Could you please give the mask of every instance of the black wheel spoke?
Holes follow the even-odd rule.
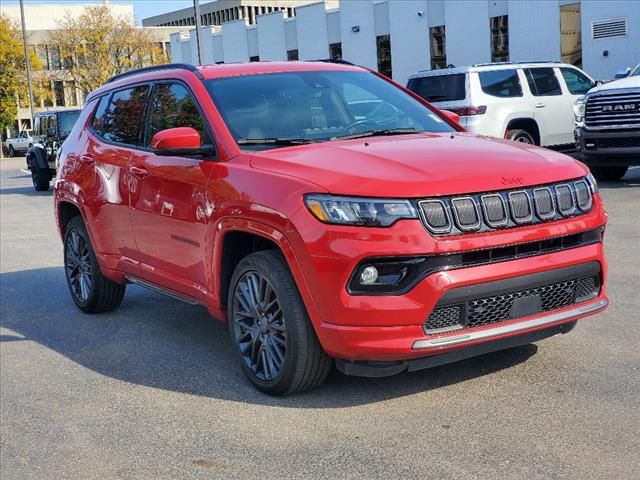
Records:
[[[68,235],[65,247],[65,269],[68,277],[71,290],[78,300],[84,303],[88,301],[91,293],[93,280],[92,269],[90,254],[88,243],[82,234],[76,230],[72,230]]]
[[[286,351],[286,328],[282,315],[282,310],[276,292],[268,279],[257,271],[249,271],[242,276],[236,284],[233,294],[232,327],[237,345],[244,363],[258,380],[268,382],[274,380],[279,374],[285,359]]]

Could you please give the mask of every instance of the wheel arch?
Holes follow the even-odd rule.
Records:
[[[536,120],[530,117],[520,117],[516,118],[513,118],[507,121],[507,125],[505,131],[505,138],[510,130],[520,129],[525,130],[531,134],[534,139],[536,145],[541,145],[541,133],[540,128]]]

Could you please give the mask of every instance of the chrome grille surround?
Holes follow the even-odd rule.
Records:
[[[593,191],[584,177],[575,180],[546,185],[466,195],[456,195],[425,199],[418,201],[418,209],[422,223],[432,235],[458,235],[466,233],[482,232],[552,221],[583,214],[589,212],[593,206]]]
[[[467,232],[479,230],[481,225],[481,218],[479,212],[478,206],[472,197],[456,197],[450,200],[453,206],[453,211],[456,223],[460,230]]]
[[[593,130],[598,130],[636,127],[640,126],[640,89],[636,88],[629,88],[627,89],[621,89],[605,91],[589,95],[585,107],[585,124],[588,129]]]

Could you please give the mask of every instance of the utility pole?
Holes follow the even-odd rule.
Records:
[[[203,64],[204,56],[203,46],[201,36],[201,24],[200,7],[199,0],[193,0],[194,5],[194,9],[196,32],[196,37],[198,56],[198,64],[201,65]]]
[[[25,21],[23,0],[20,0],[21,23],[22,29],[24,48],[26,64],[26,69],[28,88],[29,98],[30,114],[30,118],[31,128],[33,128],[33,120],[34,116],[33,105],[33,94],[31,78],[31,69],[27,41],[26,26]]]

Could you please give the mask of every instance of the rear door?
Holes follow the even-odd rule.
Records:
[[[213,201],[207,197],[206,188],[209,176],[217,164],[209,159],[188,157],[155,155],[150,148],[153,135],[162,130],[179,127],[192,127],[201,134],[202,144],[212,144],[212,137],[197,102],[186,85],[178,81],[157,83],[154,87],[148,109],[144,142],[145,151],[135,152],[130,161],[132,174],[131,193],[131,211],[135,236],[141,262],[142,276],[147,281],[200,300],[204,300],[209,282],[211,267],[205,247],[205,237],[213,208]]]
[[[90,199],[90,204],[86,205],[92,217],[92,240],[107,263],[107,267],[139,276],[138,258],[129,209],[131,180],[129,169],[129,162],[134,151],[140,147],[142,135],[141,128],[145,105],[150,87],[146,84],[116,91],[101,98],[90,124],[90,136],[79,158],[79,167],[85,170],[85,175],[77,175],[83,183],[82,190],[87,191],[86,198]]]
[[[567,102],[563,95],[559,79],[553,67],[537,67],[523,70],[532,97],[529,97],[530,107],[540,131],[541,145],[557,145],[573,143],[573,122],[567,122]],[[568,111],[573,111],[571,106]]]

